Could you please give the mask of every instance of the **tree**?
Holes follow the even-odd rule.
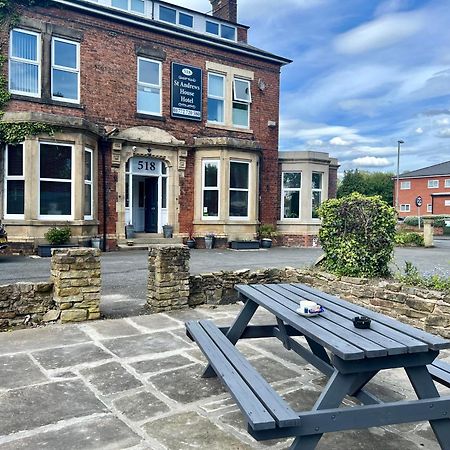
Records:
[[[384,201],[390,205],[393,205],[393,190],[394,186],[392,173],[378,172],[367,172],[356,169],[354,170],[345,171],[344,176],[337,190],[337,197],[340,198],[347,196],[355,192],[369,196],[373,196],[377,195],[381,196]]]

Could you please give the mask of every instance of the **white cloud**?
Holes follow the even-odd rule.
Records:
[[[332,145],[339,146],[348,146],[352,144],[352,141],[346,140],[338,136],[333,138],[328,142]]]
[[[334,44],[335,48],[339,53],[346,54],[356,54],[365,53],[373,50],[391,46],[412,36],[419,32],[425,23],[420,14],[415,12],[411,13],[403,13],[387,15],[381,17],[373,21],[361,25],[351,30],[336,37]]]
[[[423,134],[424,132],[423,128],[421,127],[417,127],[419,128],[416,128],[415,132],[418,134]]]
[[[436,120],[436,125],[441,126],[446,126],[450,125],[450,119],[448,118],[444,118]]]
[[[441,129],[438,133],[438,136],[442,138],[450,138],[450,128],[443,128],[445,129]]]
[[[379,158],[371,156],[367,156],[363,157],[352,160],[352,162],[355,166],[368,167],[387,167],[391,165],[390,161],[386,158]]]
[[[315,140],[310,140],[306,142],[306,145],[311,147],[316,146],[321,146],[325,143],[320,139],[313,139]]]

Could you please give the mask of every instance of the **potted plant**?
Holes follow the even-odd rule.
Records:
[[[258,233],[262,248],[271,248],[272,244],[272,240],[276,237],[278,233],[276,231],[275,227],[271,224],[262,224],[259,228]]]
[[[69,226],[59,227],[54,226],[50,228],[44,235],[45,238],[50,244],[38,245],[38,255],[42,257],[51,257],[51,248],[62,248],[73,247],[74,245],[68,244],[70,240],[71,236],[71,230]]]
[[[205,239],[205,248],[208,249],[212,249],[214,244],[214,240],[215,234],[212,232],[207,232],[204,239]]]
[[[196,242],[194,236],[194,228],[192,224],[190,224],[188,231],[188,238],[186,242],[186,245],[191,249],[195,248]]]

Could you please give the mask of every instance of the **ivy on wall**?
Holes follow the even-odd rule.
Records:
[[[35,122],[26,122],[16,123],[0,122],[0,143],[13,143],[22,142],[28,136],[32,136],[41,133],[46,133],[51,135],[56,131],[55,127],[47,124]],[[6,27],[10,28],[19,22],[19,8],[22,6],[31,6],[35,5],[44,6],[48,3],[48,0],[0,0],[0,28]],[[2,53],[2,48],[4,43],[0,42],[0,121],[4,114],[6,106],[11,98],[11,95],[8,90],[8,82],[4,74],[4,66],[8,59]]]

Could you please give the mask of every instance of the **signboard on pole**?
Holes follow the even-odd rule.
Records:
[[[171,101],[171,115],[173,118],[202,121],[202,69],[172,62],[172,78]]]
[[[418,214],[417,212],[418,219],[418,223],[419,229],[421,228],[421,224],[420,207],[422,206],[423,202],[423,200],[421,196],[417,196],[415,200],[415,203],[418,209]]]

